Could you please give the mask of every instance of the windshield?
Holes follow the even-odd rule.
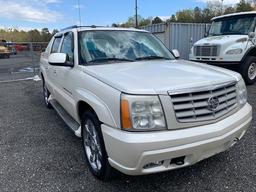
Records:
[[[230,35],[235,34],[233,35],[240,34],[248,35],[249,32],[254,32],[255,28],[255,15],[242,15],[238,16],[228,17],[217,19],[214,21],[213,22],[210,30],[209,33],[210,36],[219,35]]]
[[[132,62],[137,60],[166,59],[174,59],[174,58],[167,48],[154,36],[152,34],[144,32],[127,31],[117,30],[109,31],[83,31],[79,33],[79,54],[80,64],[88,63],[91,64],[97,63],[98,64],[102,62],[107,63],[119,62],[121,61],[128,62]]]

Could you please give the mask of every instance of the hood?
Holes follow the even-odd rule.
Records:
[[[237,41],[238,40],[243,41],[247,41],[248,39],[248,35],[223,35],[219,36],[210,36],[202,39],[196,42],[195,45],[214,44],[220,44],[233,43]]]
[[[200,86],[210,86],[214,84],[225,83],[229,81],[234,81],[239,79],[239,75],[237,73],[224,69],[203,64],[182,60],[174,60],[170,61],[162,60],[155,60],[153,61],[147,61],[123,63],[108,64],[102,65],[90,66],[84,67],[84,72],[119,90],[126,93],[135,94],[168,94],[168,91],[174,91],[178,89],[190,88]]]

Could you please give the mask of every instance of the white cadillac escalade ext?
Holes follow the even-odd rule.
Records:
[[[77,136],[82,138],[86,160],[91,172],[99,179],[108,179],[115,169],[130,175],[139,175],[171,170],[188,166],[225,150],[232,146],[242,138],[249,126],[252,119],[252,108],[247,102],[247,93],[244,81],[238,73],[224,69],[197,63],[176,59],[177,51],[171,52],[154,36],[146,31],[133,29],[85,27],[78,27],[74,26],[63,30],[53,37],[46,50],[41,57],[40,65],[45,104],[49,108],[53,107]]]
[[[256,11],[251,12],[246,12],[236,13],[225,15],[219,16],[212,19],[212,24],[207,37],[200,40],[195,43],[191,50],[191,53],[189,57],[190,60],[198,62],[203,62],[209,64],[216,65],[236,70],[242,75],[244,79],[247,84],[252,84],[256,82],[256,38],[255,34],[256,30]]]

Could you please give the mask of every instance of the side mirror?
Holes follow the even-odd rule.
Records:
[[[253,39],[255,36],[255,32],[251,32],[248,34],[249,38],[249,39]]]
[[[177,49],[173,49],[172,52],[175,58],[178,59],[180,58],[180,54],[178,50]]]
[[[50,65],[59,66],[73,67],[73,63],[69,62],[68,59],[68,55],[65,53],[54,53],[50,54],[50,55],[48,59],[48,61]]]
[[[208,37],[209,35],[208,31],[207,33],[206,31],[204,34],[204,37]]]

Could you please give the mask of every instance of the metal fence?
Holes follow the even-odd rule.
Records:
[[[188,59],[190,50],[194,43],[204,37],[204,34],[209,30],[210,24],[194,23],[160,23],[162,24],[157,24],[144,27],[142,28],[144,29],[151,32],[157,36],[169,49],[178,49],[182,58],[184,59]]]
[[[37,75],[39,71],[39,63],[41,52],[46,48],[48,43],[46,42],[42,42],[38,43],[30,42],[14,43],[10,43],[0,44],[0,81],[9,81],[23,79],[31,78]]]

